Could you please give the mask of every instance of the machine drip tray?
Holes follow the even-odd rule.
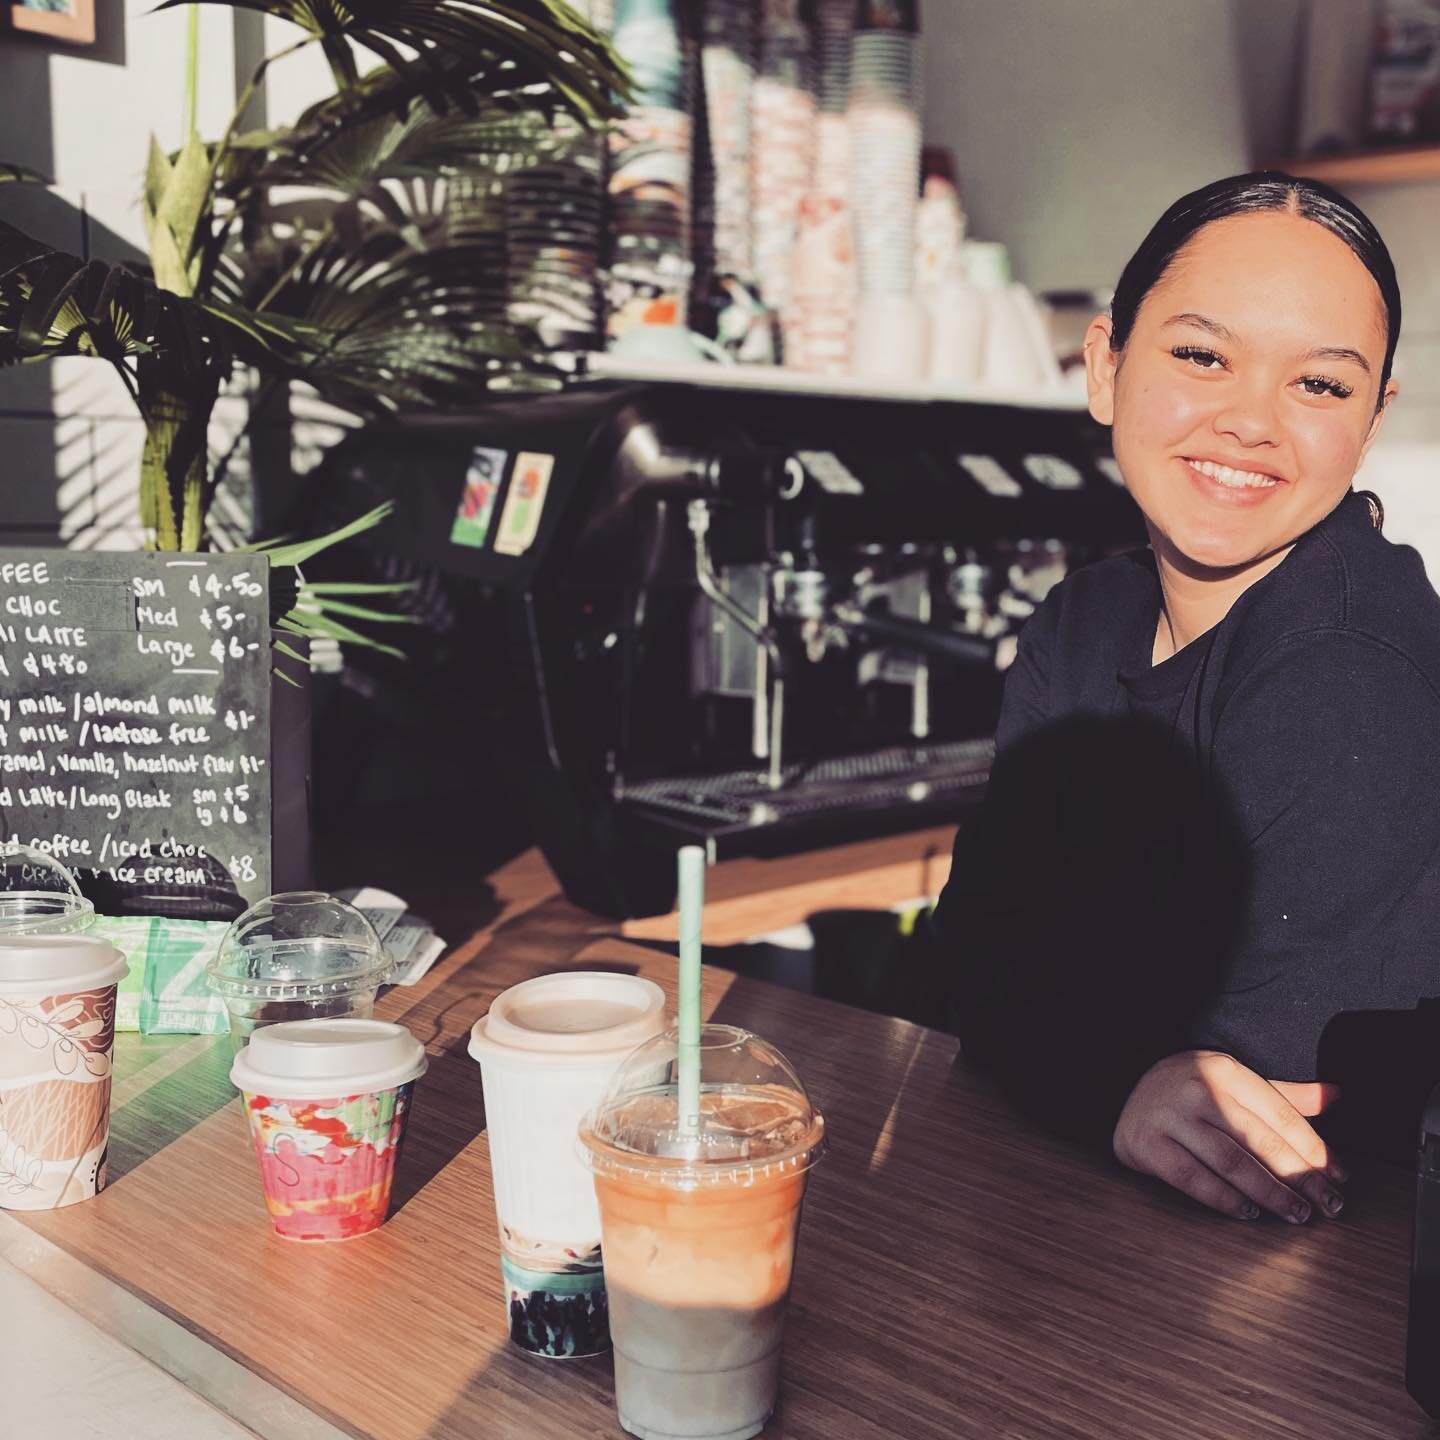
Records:
[[[756,768],[652,779],[619,787],[614,797],[629,822],[644,831],[662,832],[664,839],[712,843],[718,853],[732,854],[769,848],[770,843],[795,842],[795,831],[816,826],[837,840],[874,832],[876,817],[884,815],[883,830],[901,830],[951,817],[980,799],[994,755],[993,739],[986,738],[933,744],[919,743],[786,765],[781,786],[772,789],[767,770]]]

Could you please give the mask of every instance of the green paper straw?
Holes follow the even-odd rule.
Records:
[[[678,853],[679,926],[678,1020],[678,1118],[682,1133],[697,1133],[700,1127],[700,1016],[701,994],[701,934],[704,893],[705,851],[699,846],[685,846]]]

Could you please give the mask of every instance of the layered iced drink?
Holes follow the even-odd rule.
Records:
[[[665,1046],[675,1053],[674,1031],[639,1051],[580,1133],[592,1165],[600,1212],[606,1284],[609,1292],[617,1406],[622,1427],[643,1440],[741,1440],[760,1431],[777,1403],[784,1318],[808,1169],[824,1148],[824,1124],[783,1058],[757,1038],[729,1027],[709,1026],[701,1034],[707,1069],[697,1125],[683,1126]]]

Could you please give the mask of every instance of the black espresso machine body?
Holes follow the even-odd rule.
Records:
[[[1137,512],[1119,482],[1106,431],[1077,408],[886,399],[654,383],[585,382],[559,393],[504,400],[469,415],[409,419],[356,433],[328,461],[349,498],[394,499],[396,511],[368,543],[385,552],[487,583],[503,593],[510,643],[504,733],[485,740],[570,899],[610,915],[654,913],[672,904],[675,847],[698,842],[712,856],[785,852],[953,820],[984,791],[1003,676],[1019,629],[1047,589],[1076,564],[1144,541]]]

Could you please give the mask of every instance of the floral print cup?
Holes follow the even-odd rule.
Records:
[[[108,1142],[116,988],[129,969],[121,953],[105,940],[77,935],[0,936],[0,1207],[21,1210],[54,1209],[93,1197],[104,1185]]]
[[[265,1203],[277,1235],[293,1241],[347,1240],[377,1230],[386,1220],[394,1174],[415,1082],[427,1067],[424,1049],[403,1026],[364,1018],[283,1022],[256,1030],[233,1062],[231,1080],[240,1090],[259,1168]]]

